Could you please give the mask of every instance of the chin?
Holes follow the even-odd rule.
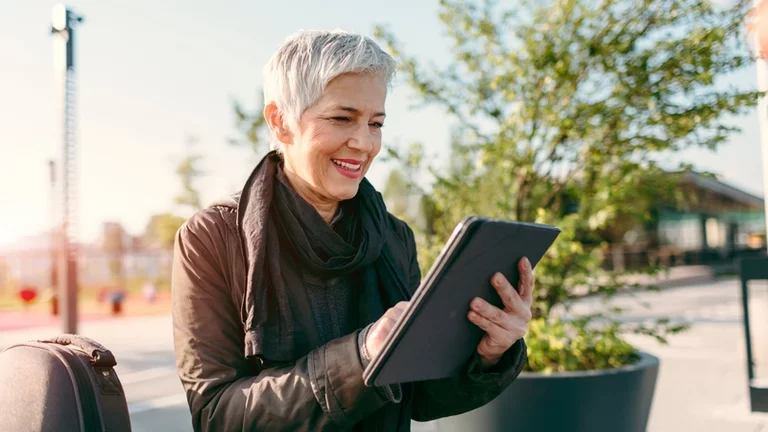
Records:
[[[359,185],[355,184],[354,186],[350,185],[346,185],[334,188],[332,195],[339,201],[343,201],[348,200],[354,198],[357,194],[359,189]]]

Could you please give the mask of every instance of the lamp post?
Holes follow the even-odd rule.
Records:
[[[58,316],[58,303],[57,262],[57,250],[60,246],[59,236],[57,235],[58,231],[56,204],[57,199],[56,176],[56,164],[54,160],[49,160],[49,165],[50,201],[50,260],[51,264],[49,277],[52,294],[51,300],[52,304],[52,315]]]
[[[768,90],[768,56],[768,3],[763,0],[753,0],[754,8],[752,18],[752,28],[753,46],[756,56],[757,85],[758,91],[763,93],[764,95],[759,98],[758,109],[758,116],[762,157],[764,196],[768,197],[768,99],[765,94]],[[766,229],[766,241],[768,244],[768,199],[765,199]]]
[[[77,256],[76,215],[77,203],[76,166],[76,118],[75,103],[76,99],[75,74],[75,28],[84,19],[64,5],[59,4],[54,7],[52,15],[52,32],[54,39],[54,65],[57,81],[61,80],[58,87],[63,89],[63,141],[61,163],[61,182],[60,225],[57,281],[62,329],[64,333],[77,333]]]

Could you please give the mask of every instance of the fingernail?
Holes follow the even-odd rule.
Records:
[[[494,276],[493,280],[494,284],[499,285],[501,285],[503,282],[503,275],[500,273],[496,273]]]
[[[471,305],[474,309],[478,310],[481,308],[482,304],[481,300],[477,298],[475,298],[472,303]]]
[[[526,256],[524,259],[524,264],[527,269],[531,269],[531,264],[528,258]]]

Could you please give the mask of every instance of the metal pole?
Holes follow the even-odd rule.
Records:
[[[64,5],[60,4],[54,7],[52,32],[61,54],[57,59],[61,64],[56,64],[57,72],[63,75],[64,98],[63,121],[63,140],[61,176],[62,196],[60,213],[61,217],[59,268],[59,300],[62,329],[64,333],[77,333],[77,296],[78,292],[77,269],[77,239],[76,230],[77,200],[76,163],[76,118],[75,103],[76,99],[75,78],[75,28],[82,18]]]
[[[51,261],[50,276],[50,285],[55,299],[55,297],[58,292],[57,275],[57,251],[60,241],[57,235],[58,229],[57,220],[56,199],[57,195],[56,182],[56,164],[53,160],[49,160],[50,202],[50,231],[50,257]]]
[[[743,311],[743,322],[745,334],[746,350],[746,357],[748,377],[748,382],[751,382],[754,378],[754,370],[750,322],[749,309],[749,285],[748,281],[742,277],[741,290],[741,295]]]
[[[758,119],[760,127],[760,138],[762,158],[764,196],[768,198],[768,99],[764,96],[760,96],[758,104]],[[764,57],[768,52],[768,46],[762,47],[760,43],[760,35],[761,31],[754,31],[754,44],[755,50],[758,54],[756,63],[757,77],[757,85],[758,91],[765,93],[768,89],[768,63]],[[762,12],[758,14],[758,26],[768,26],[768,22],[760,22],[761,19],[766,19],[765,12],[766,5],[760,5],[765,0],[754,0],[754,9]],[[766,228],[766,241],[768,244],[768,199],[765,200]]]
[[[768,198],[768,98],[761,96],[759,100],[758,108],[758,112],[760,128],[760,137],[762,157],[763,165],[762,163],[764,197]],[[768,91],[768,64],[765,60],[759,59],[756,64],[758,80],[758,87],[759,91],[764,92]],[[765,199],[766,228],[767,242],[768,240],[768,199]]]

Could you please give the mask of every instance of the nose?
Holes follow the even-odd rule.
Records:
[[[357,150],[363,153],[369,153],[374,148],[377,137],[371,133],[370,128],[366,123],[360,127],[356,128],[355,131],[348,141],[347,146],[352,149]]]

